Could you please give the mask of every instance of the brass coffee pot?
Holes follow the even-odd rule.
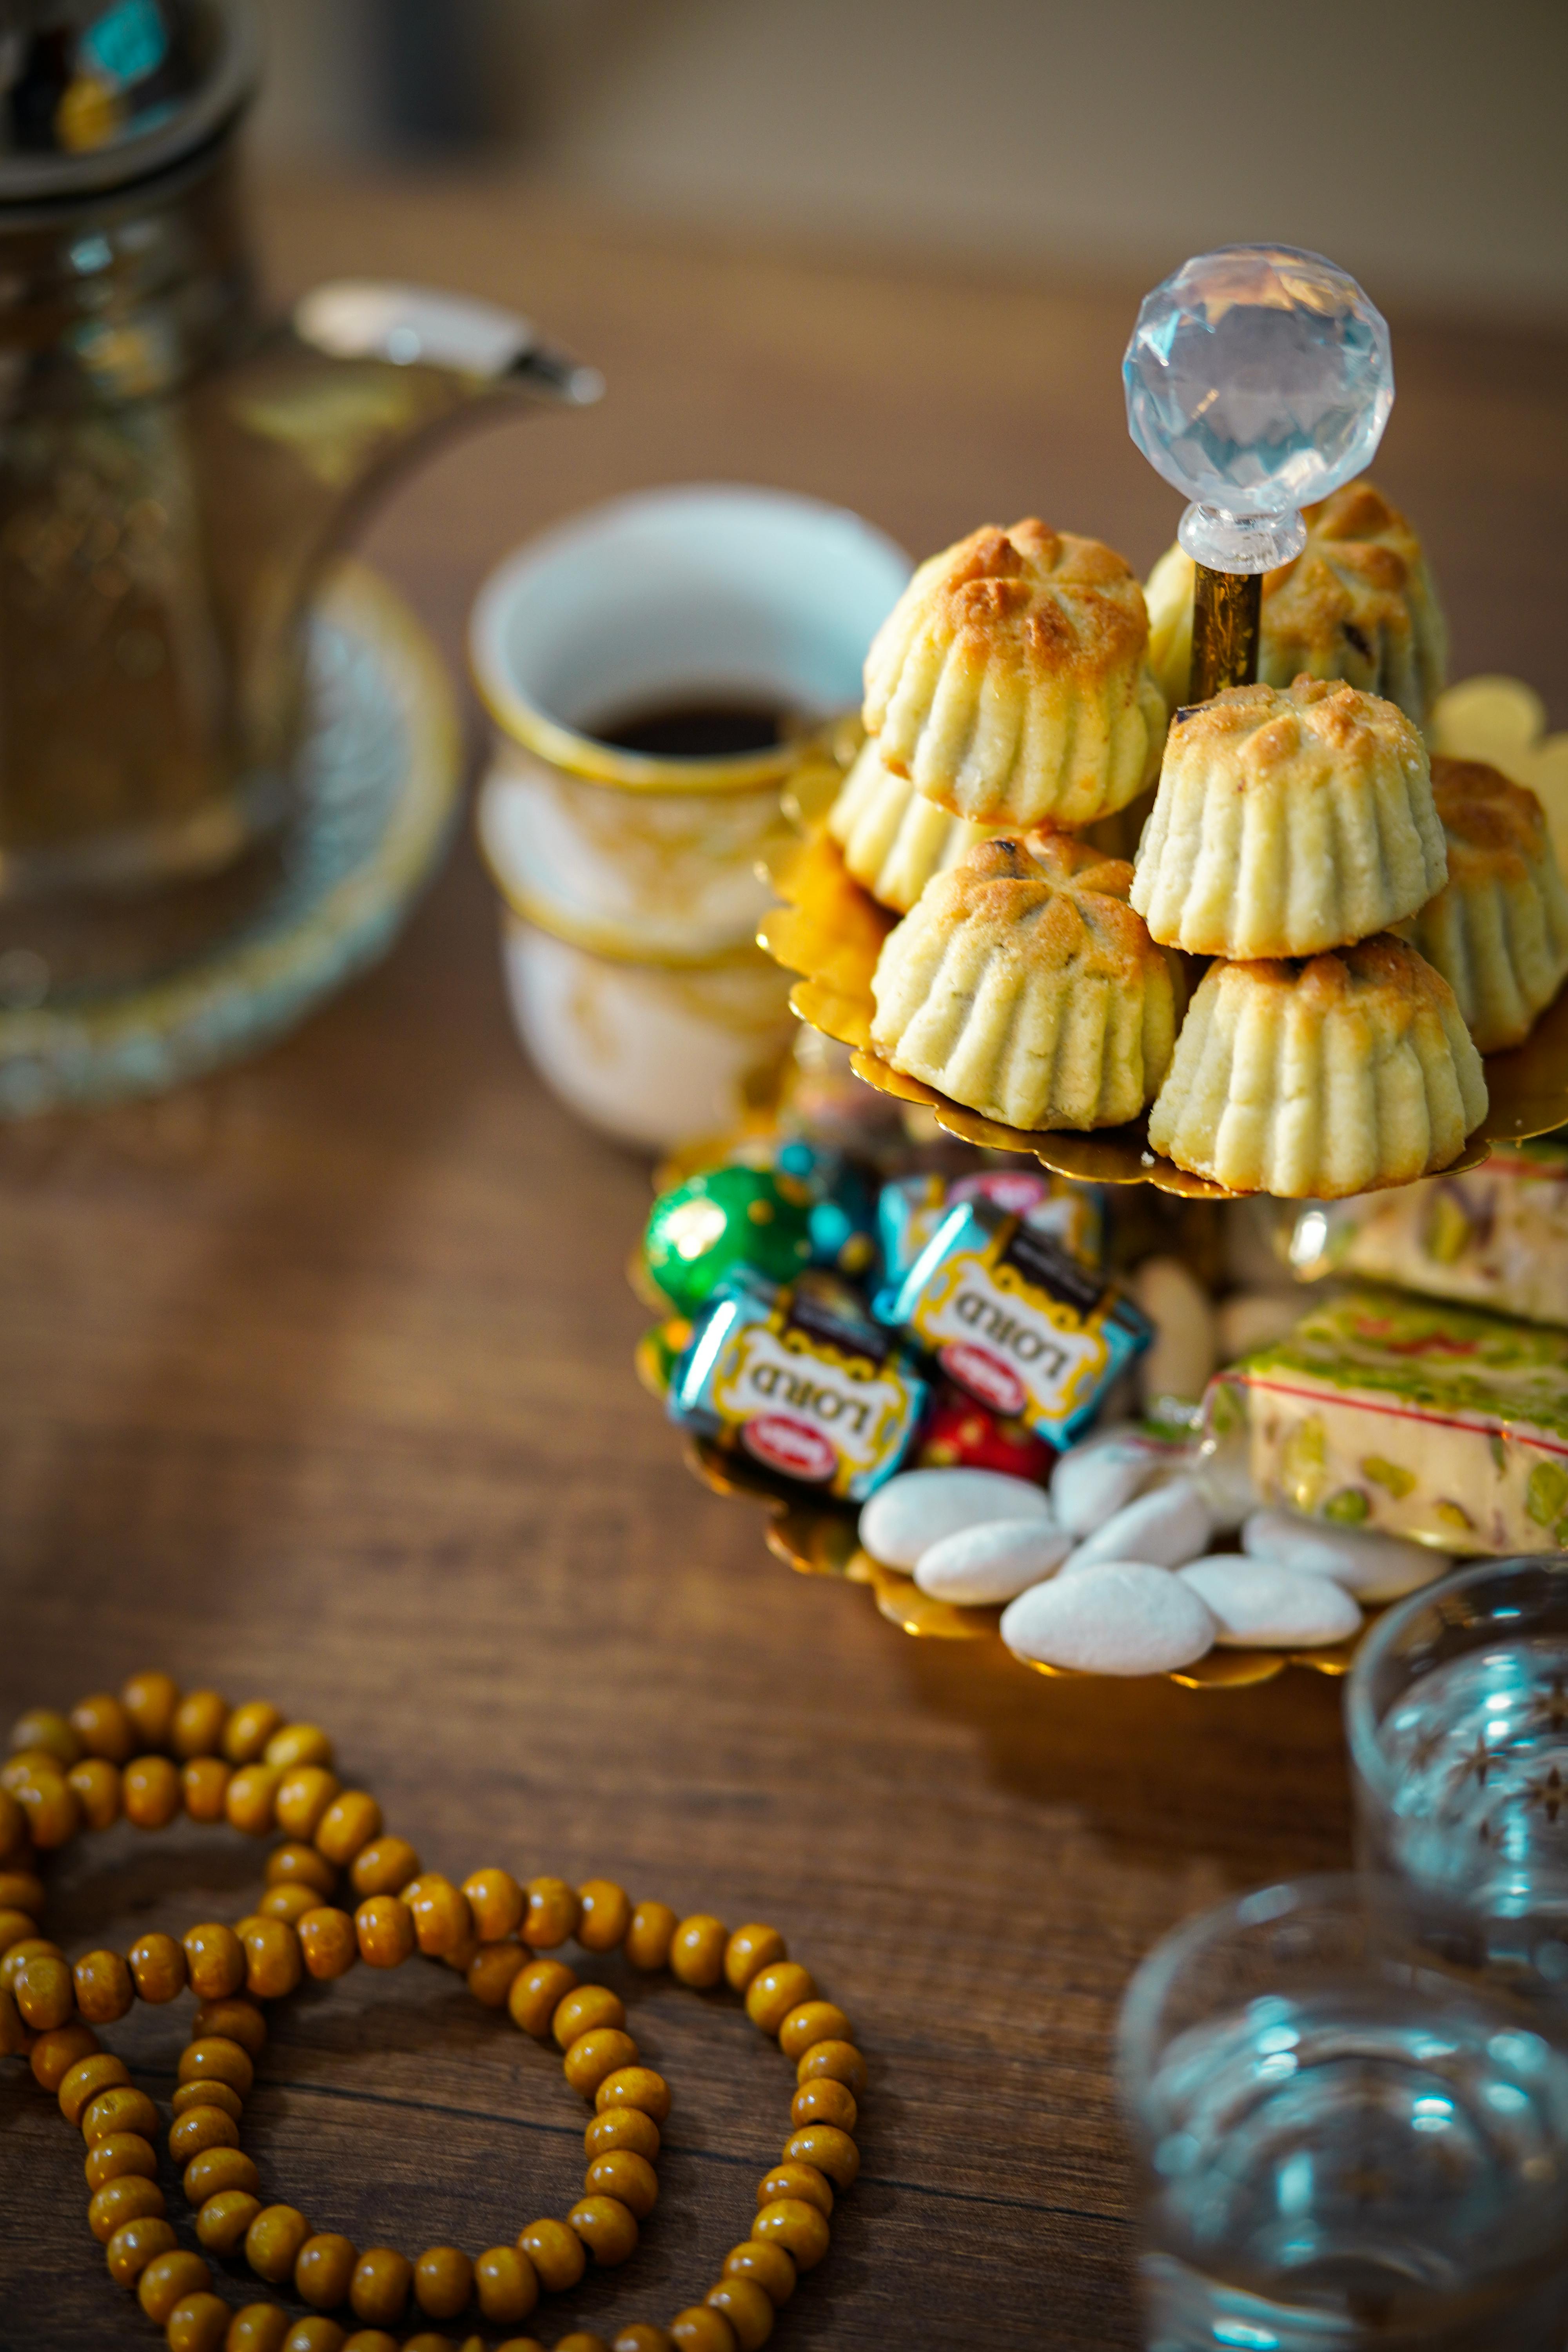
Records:
[[[263,316],[236,168],[236,130],[258,77],[258,42],[247,0],[9,0],[0,28],[0,957],[20,940],[48,973],[49,996],[130,979],[197,936],[187,915],[125,927],[127,897],[188,902],[200,878],[227,874],[288,829],[302,725],[306,608],[323,565],[371,495],[438,429],[499,398],[567,406],[598,397],[600,379],[544,348],[527,321],[489,305],[401,286],[354,280],[319,287],[282,322]]]

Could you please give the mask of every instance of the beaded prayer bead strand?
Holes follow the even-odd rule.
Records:
[[[775,1929],[637,1904],[611,1881],[515,1880],[501,1869],[479,1870],[459,1886],[423,1869],[409,1843],[386,1833],[374,1797],[339,1783],[328,1735],[258,1700],[231,1709],[216,1691],[183,1695],[168,1675],[147,1672],[60,1715],[36,1709],[19,1720],[0,1780],[0,2053],[23,2056],[86,2143],[89,2224],[117,2283],[132,2289],[174,2352],[390,2352],[411,2294],[424,2318],[454,2319],[474,2301],[487,2322],[516,2326],[547,2293],[628,2258],[658,2197],[657,2163],[670,2098],[663,2075],[643,2064],[618,1996],[546,1955],[569,1940],[701,1990],[725,1980],[797,2069],[789,2139],[759,2187],[751,2235],[726,2257],[721,2280],[666,2328],[637,2322],[605,2341],[581,2330],[558,2339],[556,2352],[750,2352],[765,2341],[799,2274],[826,2253],[834,2200],[859,2171],[854,2132],[867,2071],[842,2010],[824,2000]],[[287,1997],[306,1977],[328,1982],[357,1964],[393,1968],[417,1950],[462,1971],[477,1999],[560,2051],[566,2081],[591,2105],[584,2195],[563,2221],[544,2217],[473,2260],[454,2246],[431,2247],[416,2260],[315,2230],[294,2207],[262,2204],[257,2168],[239,2145],[243,2105],[268,2035],[260,2002]],[[181,1812],[258,1837],[287,1832],[268,1858],[261,1906],[235,1927],[200,1922],[183,1937],[142,1936],[126,1955],[98,1949],[74,1963],[37,1931],[45,1894],[37,1857],[120,1818],[159,1829]],[[313,2313],[300,2322],[269,2302],[230,2312],[201,2256],[178,2247],[155,2176],[158,2111],[93,2029],[190,1989],[198,2000],[167,2138],[203,2245],[297,2293]],[[426,2328],[406,2340],[404,2352],[453,2352],[450,2338]],[[345,1869],[357,1903],[352,1914],[331,1901]],[[347,2302],[360,2326],[352,2335],[326,2314]],[[500,2352],[543,2352],[534,2337],[515,2336]]]

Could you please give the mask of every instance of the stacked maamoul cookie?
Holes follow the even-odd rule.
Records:
[[[968,1107],[1016,1129],[1088,1129],[1130,1121],[1148,1108],[1152,1148],[1233,1191],[1326,1198],[1408,1181],[1450,1164],[1488,1107],[1479,1053],[1519,1042],[1568,974],[1568,899],[1534,796],[1479,764],[1429,759],[1422,731],[1444,679],[1446,632],[1420,543],[1404,520],[1364,481],[1309,509],[1304,553],[1264,582],[1258,682],[1187,707],[1193,567],[1175,549],[1154,569],[1148,604],[1126,563],[1101,544],[1026,522],[978,531],[921,567],[872,646],[866,667],[866,743],[828,819],[852,877],[903,919],[887,939],[875,975],[871,1043],[884,1060]],[[1103,845],[1158,774],[1158,789],[1131,866]],[[1186,1006],[1188,957],[1215,959]]]

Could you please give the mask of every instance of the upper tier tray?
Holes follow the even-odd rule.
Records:
[[[826,814],[853,752],[855,738],[846,730],[797,780],[792,796],[796,832],[778,844],[767,863],[768,876],[784,903],[763,919],[759,940],[783,967],[802,975],[790,993],[793,1010],[812,1026],[852,1049],[856,1074],[888,1096],[929,1108],[942,1129],[980,1149],[1030,1153],[1052,1173],[1103,1185],[1146,1182],[1169,1194],[1215,1201],[1241,1197],[1150,1150],[1145,1121],[1090,1131],[1016,1129],[973,1111],[891,1066],[871,1047],[872,980],[883,943],[899,919],[848,875],[840,849],[826,829]],[[1445,1175],[1477,1166],[1492,1151],[1553,1131],[1568,1121],[1568,991],[1565,987],[1521,1046],[1485,1057],[1489,1110]],[[1442,749],[1449,748],[1445,709],[1463,717],[1463,754],[1504,762],[1498,753],[1518,751],[1512,742],[1491,749],[1488,715],[1508,718],[1529,690],[1505,679],[1486,679],[1453,688],[1439,702],[1434,732]]]

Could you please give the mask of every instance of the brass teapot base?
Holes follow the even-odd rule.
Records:
[[[95,897],[87,913],[68,918],[46,902],[0,904],[0,1118],[153,1094],[270,1044],[386,950],[449,841],[462,782],[462,737],[453,689],[438,654],[399,597],[367,567],[350,562],[331,572],[309,619],[310,721],[290,794],[297,814],[225,873],[142,897]]]

